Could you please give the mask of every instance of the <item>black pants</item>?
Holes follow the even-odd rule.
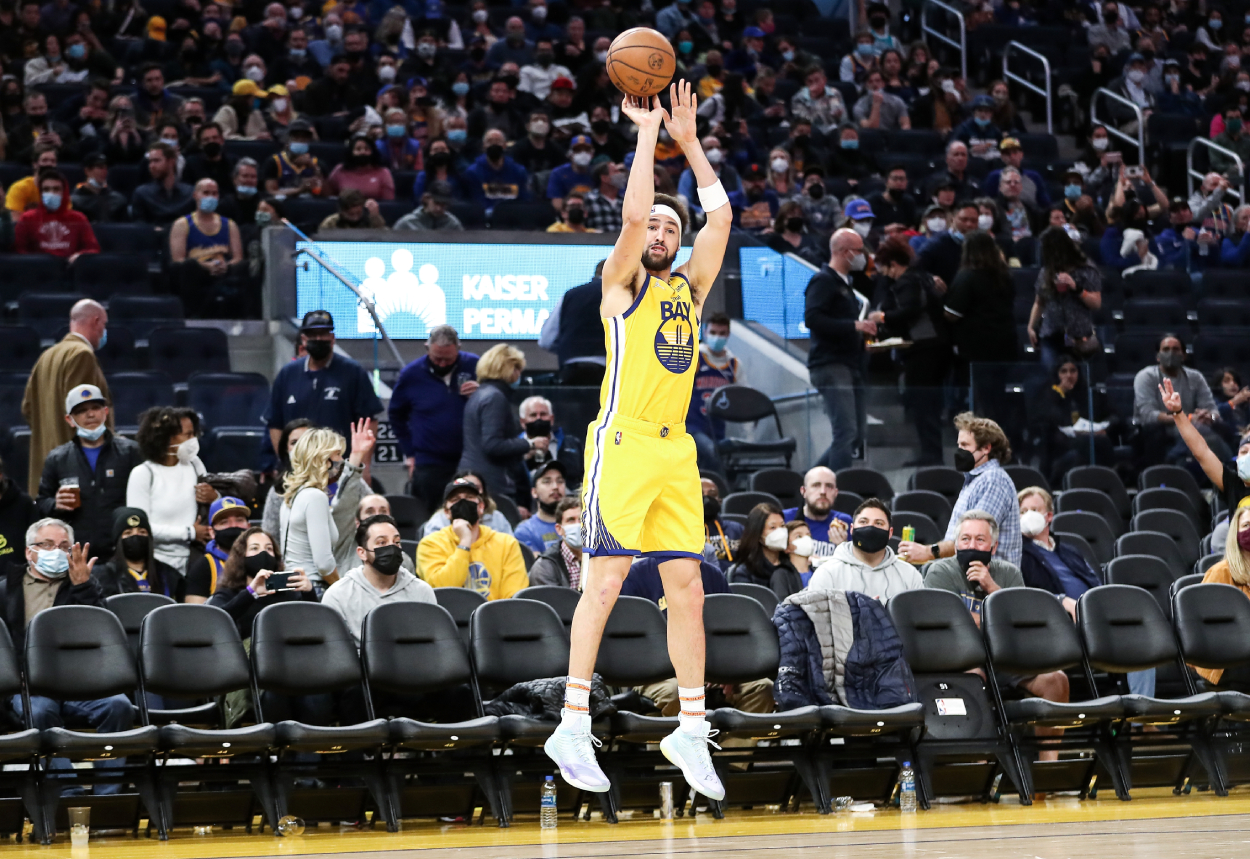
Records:
[[[919,442],[918,446],[919,462],[923,465],[938,465],[942,463],[942,417],[944,401],[944,386],[949,376],[952,356],[948,346],[914,346],[904,352],[903,360],[906,398],[905,404],[911,411]]]
[[[560,368],[560,381],[562,385],[575,386],[590,386],[597,387],[601,386],[605,374],[606,366],[584,361],[575,361],[566,364]]]
[[[188,260],[181,263],[171,263],[169,269],[172,286],[182,300],[188,318],[258,318],[260,314],[259,290],[250,288],[241,270],[243,266],[232,266],[225,275],[213,276],[196,261]]]
[[[412,493],[426,503],[427,509],[430,513],[442,508],[444,491],[446,487],[452,480],[457,470],[456,465],[437,464],[439,465],[416,465],[413,472],[412,483]]]

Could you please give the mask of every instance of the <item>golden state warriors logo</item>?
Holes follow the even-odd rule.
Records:
[[[695,352],[695,336],[690,317],[691,303],[686,301],[660,301],[660,312],[661,320],[655,336],[654,345],[656,356],[662,366],[671,373],[682,374],[690,368]]]

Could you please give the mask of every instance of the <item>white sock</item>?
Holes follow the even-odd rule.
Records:
[[[591,681],[568,676],[561,722],[562,727],[579,732],[588,732],[590,727],[589,701]]]
[[[692,733],[702,733],[706,715],[705,706],[705,687],[684,688],[679,686],[678,690],[680,706],[679,719],[679,729]]]

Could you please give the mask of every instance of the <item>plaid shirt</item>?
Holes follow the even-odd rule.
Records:
[[[623,226],[622,214],[623,196],[619,194],[615,201],[604,198],[597,188],[587,194],[583,203],[586,213],[586,227],[604,232],[619,232]]]
[[[569,586],[575,590],[580,590],[580,573],[581,551],[574,553],[563,539],[560,542],[561,553],[569,574]]]
[[[944,540],[955,541],[957,522],[962,514],[971,510],[985,511],[995,517],[999,528],[999,544],[996,557],[1020,567],[1022,551],[1019,506],[1016,488],[1010,477],[996,459],[990,459],[984,464],[974,469],[965,476],[965,484],[955,503]]]

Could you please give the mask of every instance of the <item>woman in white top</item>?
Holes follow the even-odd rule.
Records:
[[[287,567],[303,569],[319,595],[338,579],[334,549],[338,536],[338,529],[333,519],[327,487],[336,482],[343,471],[345,440],[340,434],[324,427],[306,430],[290,450],[291,470],[286,477],[280,519],[282,549]]]
[[[211,531],[198,520],[200,504],[208,504],[217,498],[217,491],[199,479],[207,472],[198,455],[198,416],[192,408],[156,407],[141,414],[137,442],[146,461],[134,468],[128,479],[126,505],[146,510],[150,522],[155,558],[173,567],[185,576],[191,541],[206,542],[211,539]]]

